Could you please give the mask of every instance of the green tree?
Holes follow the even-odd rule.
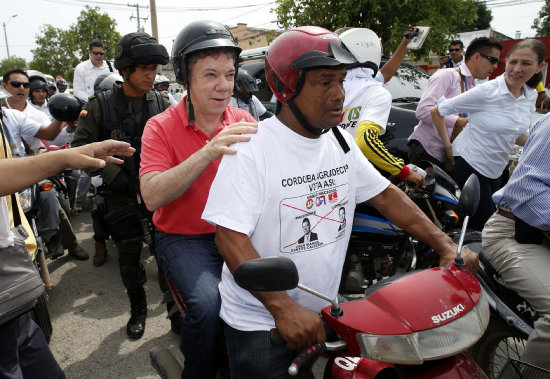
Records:
[[[104,13],[100,13],[97,7],[93,8],[86,6],[77,19],[76,23],[70,26],[67,30],[56,28],[51,25],[43,25],[35,40],[37,48],[32,50],[34,59],[30,62],[30,68],[35,69],[54,76],[61,75],[65,78],[72,81],[75,66],[80,62],[89,58],[87,50],[90,42],[95,39],[102,41],[106,52],[105,59],[112,60],[114,56],[114,49],[121,36],[116,30],[116,21]]]
[[[24,69],[27,67],[27,63],[25,59],[15,56],[12,55],[8,60],[8,58],[4,59],[0,62],[0,75],[2,75],[6,72],[13,69],[18,68]]]
[[[491,10],[487,8],[487,3],[475,0],[473,1],[477,9],[475,20],[472,24],[468,24],[465,19],[456,15],[453,19],[453,30],[457,33],[470,31],[475,30],[481,30],[490,28],[490,25],[493,18]]]
[[[538,14],[538,18],[535,19],[533,23],[532,28],[536,30],[537,32],[536,36],[543,36],[550,35],[550,0],[546,0],[544,4]]]
[[[382,41],[385,53],[393,51],[402,39],[405,31],[411,26],[419,25],[431,27],[430,33],[422,49],[411,53],[417,57],[426,57],[430,51],[438,51],[446,49],[450,38],[457,34],[453,26],[456,15],[460,15],[462,22],[468,25],[472,25],[476,19],[477,8],[474,0],[324,0],[277,0],[276,10],[279,25],[286,28],[304,25],[317,25],[331,30],[335,30],[341,27],[366,27],[376,32]]]

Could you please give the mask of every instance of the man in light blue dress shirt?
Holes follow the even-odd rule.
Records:
[[[530,335],[521,360],[550,370],[550,210],[550,124],[550,113],[531,126],[530,135],[519,163],[507,185],[493,195],[493,199],[497,206],[497,211],[486,224],[483,230],[483,250],[487,258],[510,286],[531,304],[540,314]]]

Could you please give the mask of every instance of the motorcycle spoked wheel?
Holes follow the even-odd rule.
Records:
[[[37,300],[36,304],[32,311],[31,316],[35,322],[41,329],[44,335],[46,340],[49,344],[53,330],[50,316],[47,304],[45,291]]]
[[[491,317],[488,327],[481,339],[472,347],[470,353],[472,357],[490,379],[495,379],[503,368],[509,358],[520,360],[527,341],[526,337],[513,328],[505,324],[501,321]]]

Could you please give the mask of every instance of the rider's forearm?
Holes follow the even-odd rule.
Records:
[[[367,121],[362,121],[358,126],[355,137],[355,141],[360,149],[370,162],[382,170],[386,171],[392,175],[404,178],[408,175],[409,171],[405,165],[403,160],[392,155],[386,148],[379,138],[380,126],[373,122]]]
[[[260,258],[260,256],[252,244],[250,238],[246,235],[224,227],[218,226],[216,230],[216,244],[219,251],[232,274],[239,264],[252,259]],[[294,301],[285,291],[277,292],[260,292],[252,291],[251,293],[261,302],[275,318],[278,313],[288,311],[290,303],[294,303]]]
[[[150,211],[154,211],[176,200],[186,192],[203,172],[211,161],[201,148],[180,164],[165,171],[154,171],[143,174],[140,178],[140,188],[143,199],[147,207]]]
[[[390,184],[382,193],[369,200],[369,203],[375,207],[390,221],[431,246],[437,251],[440,256],[445,256],[453,253],[454,245],[452,239],[435,226],[427,216],[408,197],[405,193],[395,186]]]

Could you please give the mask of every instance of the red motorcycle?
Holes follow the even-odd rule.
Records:
[[[367,289],[365,298],[341,303],[300,284],[297,270],[293,261],[285,257],[262,258],[245,262],[238,266],[234,274],[236,283],[249,291],[283,291],[299,288],[328,301],[332,304],[322,310],[321,315],[329,330],[333,332],[335,338],[308,348],[294,360],[289,368],[289,374],[295,376],[304,364],[324,353],[328,353],[328,359],[324,372],[324,378],[486,378],[485,374],[465,352],[482,336],[489,322],[490,314],[487,299],[475,275],[466,270],[460,252],[468,220],[465,216],[456,260],[447,267],[441,267],[407,273],[389,278]],[[479,199],[479,183],[476,177],[471,177],[463,189],[459,203],[465,214],[473,214]],[[277,343],[277,333],[274,329],[274,343]]]

